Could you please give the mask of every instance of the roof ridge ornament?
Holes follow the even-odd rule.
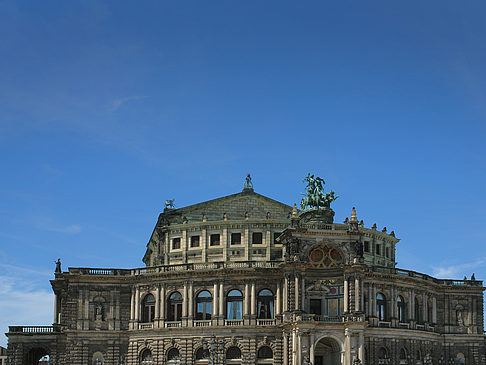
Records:
[[[250,173],[248,173],[245,180],[244,185],[243,191],[253,191],[253,185]]]

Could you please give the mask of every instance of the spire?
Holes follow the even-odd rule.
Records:
[[[352,232],[358,232],[359,230],[358,221],[355,207],[352,208],[351,217],[349,221],[349,231]]]
[[[298,210],[296,204],[294,203],[292,211],[292,215],[293,217],[297,217],[298,214]]]

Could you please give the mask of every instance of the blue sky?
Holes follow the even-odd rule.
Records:
[[[0,330],[5,333],[8,324],[51,324],[52,316],[51,280],[56,258],[61,257],[64,267],[139,267],[151,231],[166,199],[175,198],[178,207],[241,191],[246,172],[252,172],[255,191],[289,204],[299,201],[304,188],[302,180],[308,171],[322,176],[340,197],[334,204],[338,222],[346,218],[354,205],[366,225],[394,230],[401,241],[398,245],[398,266],[442,277],[462,278],[475,272],[478,279],[486,279],[486,235],[484,231],[486,198],[486,44],[485,1],[338,1],[289,2],[285,1],[139,1],[0,1],[0,253]]]

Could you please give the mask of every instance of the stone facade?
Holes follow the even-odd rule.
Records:
[[[65,273],[58,269],[51,284],[56,295],[53,326],[10,326],[8,352],[10,364],[37,364],[41,357],[48,354],[51,364],[169,364],[220,364],[351,365],[359,360],[364,364],[469,364],[486,365],[486,344],[483,327],[483,284],[476,280],[444,280],[395,267],[395,246],[399,241],[393,233],[365,227],[356,217],[354,209],[351,218],[342,225],[332,222],[333,212],[329,209],[303,212],[258,194],[248,187],[240,193],[179,209],[167,208],[159,217],[143,259],[147,267],[132,269],[69,268]]]

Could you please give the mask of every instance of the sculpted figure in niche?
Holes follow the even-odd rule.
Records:
[[[462,307],[458,306],[456,310],[457,324],[459,326],[464,326],[463,314],[463,310]]]
[[[95,302],[95,320],[98,321],[103,321],[103,307],[101,303],[97,302],[96,304]]]

